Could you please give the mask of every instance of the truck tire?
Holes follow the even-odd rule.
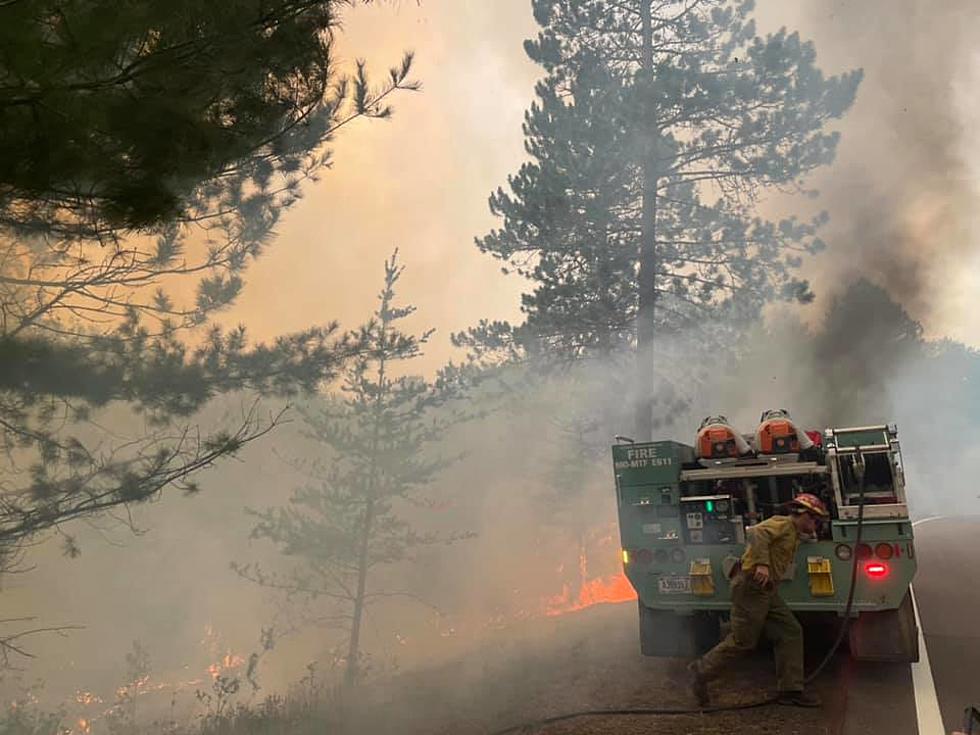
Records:
[[[720,636],[720,617],[714,612],[697,612],[692,615],[681,615],[669,610],[659,610],[650,608],[639,601],[639,626],[641,654],[645,656],[668,657],[692,657],[701,655],[718,643]]]
[[[911,597],[908,591],[897,609],[875,612],[864,612],[851,622],[849,629],[849,645],[852,656],[855,660],[902,663],[913,663],[919,661],[918,632]]]

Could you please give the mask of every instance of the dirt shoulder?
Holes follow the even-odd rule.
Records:
[[[348,731],[364,733],[425,733],[486,735],[507,727],[580,710],[645,707],[684,708],[695,704],[676,680],[684,662],[642,657],[638,651],[635,602],[618,605],[601,605],[554,619],[529,621],[518,628],[501,631],[463,659],[438,668],[406,674],[368,689],[349,712]],[[617,733],[716,734],[726,733],[831,735],[839,732],[845,706],[845,691],[831,671],[816,686],[826,705],[817,711],[774,706],[719,714],[659,717],[615,716],[583,717],[526,731],[547,735]],[[712,686],[717,704],[737,704],[758,700],[770,693],[774,683],[771,659],[762,652]]]

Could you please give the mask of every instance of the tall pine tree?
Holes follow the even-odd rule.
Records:
[[[810,299],[808,284],[792,276],[802,257],[823,247],[815,233],[824,218],[768,220],[759,213],[760,196],[771,191],[802,191],[806,172],[832,161],[839,136],[825,128],[830,120],[842,116],[853,101],[862,74],[858,70],[827,79],[816,66],[813,46],[785,30],[763,37],[756,35],[749,0],[534,0],[534,14],[543,31],[525,44],[526,51],[546,72],[523,124],[530,161],[490,198],[491,211],[503,218],[503,226],[477,241],[479,247],[534,281],[534,290],[523,298],[526,322],[514,330],[483,324],[461,341],[516,339],[525,350],[576,358],[624,347],[635,354],[636,438],[650,439],[653,425],[654,336],[737,311],[752,314],[769,298]]]

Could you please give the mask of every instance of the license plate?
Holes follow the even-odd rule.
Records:
[[[660,577],[658,582],[659,592],[662,594],[677,594],[690,593],[691,589],[690,576],[668,576],[666,577]]]

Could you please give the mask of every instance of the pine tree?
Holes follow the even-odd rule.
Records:
[[[333,48],[343,9],[353,0],[230,0],[220,3],[184,0],[161,3],[142,2],[35,0],[4,3],[0,28],[0,220],[2,226],[22,233],[104,239],[119,231],[138,230],[206,214],[205,205],[225,183],[233,183],[243,174],[254,184],[314,166],[335,125],[339,90]],[[371,108],[369,96],[359,93],[358,105],[363,112]],[[384,104],[369,111],[386,117]]]
[[[631,278],[624,278],[633,261],[615,208],[628,197],[632,178],[624,163],[621,123],[608,112],[617,108],[619,91],[613,78],[598,64],[587,68],[562,91],[542,81],[537,88],[539,101],[526,116],[527,149],[535,162],[524,164],[517,175],[508,180],[512,195],[499,190],[491,197],[491,211],[505,219],[505,226],[477,242],[482,250],[496,255],[508,253],[518,272],[538,284],[534,291],[522,296],[522,308],[528,316],[526,347],[573,358],[596,354],[606,356],[629,341],[632,328],[629,314],[621,308],[624,298],[628,298]],[[540,243],[527,267],[516,256],[532,252],[530,243]],[[576,100],[574,107],[565,103],[568,96]]]
[[[635,354],[636,438],[652,437],[653,337],[732,313],[751,315],[770,298],[809,300],[809,285],[791,275],[803,256],[823,247],[816,233],[825,215],[802,221],[793,217],[771,222],[758,213],[759,198],[773,191],[802,191],[805,173],[832,160],[839,136],[825,129],[828,122],[843,115],[853,101],[861,76],[860,71],[826,79],[816,66],[813,46],[785,30],[762,38],[756,35],[748,0],[534,0],[534,13],[543,30],[524,47],[546,73],[523,124],[530,161],[490,198],[491,211],[504,219],[501,228],[476,241],[479,247],[536,282],[534,290],[524,298],[525,323],[516,329],[486,323],[458,341],[493,345],[515,339],[525,351],[576,358],[624,345]]]
[[[407,561],[418,547],[454,539],[418,532],[405,517],[406,507],[422,504],[425,488],[452,460],[436,453],[449,428],[464,417],[446,404],[460,395],[456,379],[430,381],[405,373],[405,363],[419,357],[432,332],[413,334],[402,331],[399,323],[416,309],[395,305],[395,287],[404,267],[397,265],[397,253],[385,265],[384,285],[374,317],[351,336],[356,356],[346,371],[341,395],[326,397],[301,409],[309,438],[329,448],[332,458],[327,466],[313,465],[317,475],[313,484],[295,490],[288,506],[259,511],[252,536],[272,541],[296,563],[287,575],[270,575],[254,565],[233,565],[241,575],[263,585],[325,601],[329,608],[324,618],[343,631],[347,639],[345,683],[353,686],[363,674],[362,627],[369,608],[384,599],[412,595],[410,590],[381,589],[374,580],[383,567]]]
[[[244,327],[226,330],[207,326],[213,315],[233,302],[243,285],[242,272],[266,249],[283,212],[301,199],[303,181],[315,178],[330,161],[329,144],[339,129],[358,118],[389,118],[391,94],[418,87],[410,80],[411,54],[378,85],[370,83],[363,61],[342,74],[332,53],[345,0],[235,0],[228,2],[119,3],[107,0],[79,3],[42,1],[2,3],[0,74],[0,448],[7,460],[0,475],[0,568],[29,538],[70,521],[155,497],[165,488],[198,489],[191,476],[271,430],[278,417],[262,420],[253,406],[234,426],[207,434],[189,418],[215,396],[241,390],[283,397],[314,390],[335,376],[346,353],[335,323],[317,326],[258,345],[249,343]],[[96,429],[95,412],[126,407],[149,418],[143,435],[120,438]],[[66,551],[78,551],[66,533]]]

